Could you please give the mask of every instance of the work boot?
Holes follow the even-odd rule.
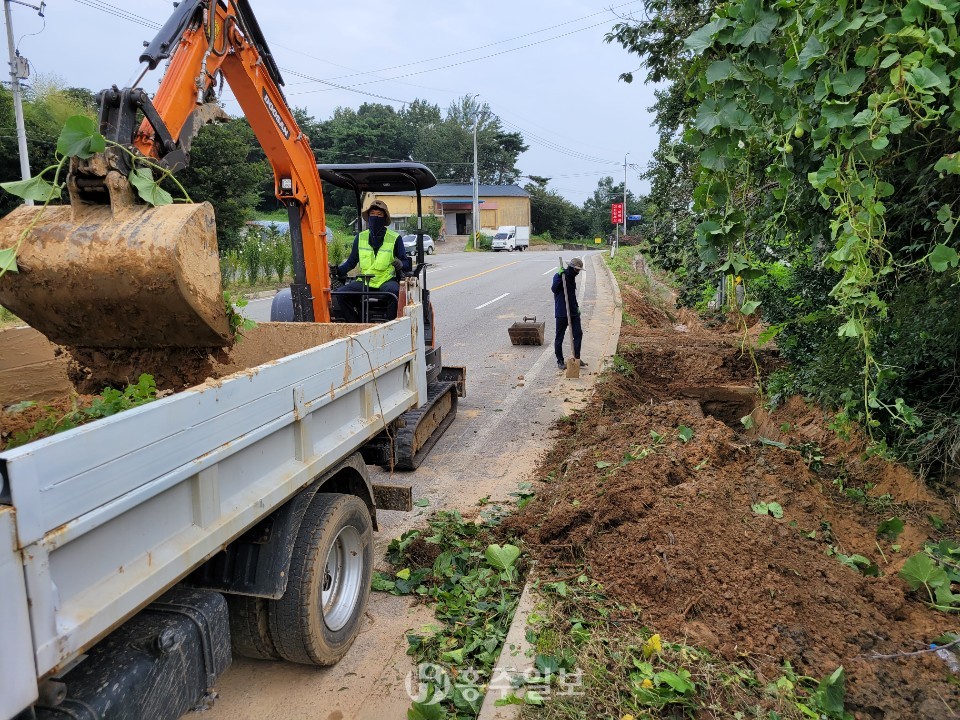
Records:
[[[580,359],[578,359],[581,367],[588,367],[588,365],[584,360]]]
[[[566,368],[565,361],[561,360],[557,360],[557,365],[558,369],[563,370],[567,369]]]

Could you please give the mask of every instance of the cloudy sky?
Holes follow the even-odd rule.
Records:
[[[620,72],[636,70],[639,61],[617,45],[604,44],[603,37],[619,17],[642,11],[640,0],[494,0],[454,3],[444,0],[337,2],[290,0],[250,0],[265,36],[285,76],[287,100],[323,120],[338,106],[357,107],[364,102],[384,102],[396,107],[420,97],[444,108],[461,95],[479,93],[510,130],[521,131],[530,149],[519,158],[521,173],[552,177],[550,186],[580,204],[605,174],[622,181],[624,157],[629,152],[627,182],[630,189],[645,189],[637,174],[646,164],[656,143],[647,108],[653,103],[653,88],[637,80],[630,86],[618,81]],[[44,20],[32,9],[13,3],[13,25],[20,52],[30,60],[34,75],[56,76],[66,84],[98,90],[114,84],[124,86],[135,79],[143,40],[151,39],[173,9],[170,0],[47,0]],[[142,85],[151,92],[157,88],[162,67],[146,77]],[[239,115],[239,106],[226,96],[228,112]],[[23,0],[37,6],[40,0]]]

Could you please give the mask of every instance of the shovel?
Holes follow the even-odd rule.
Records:
[[[575,352],[572,325],[571,308],[565,276],[565,268],[563,260],[561,255],[560,259],[560,266],[561,284],[563,291],[568,321],[571,356],[566,360],[565,377],[569,379],[576,379],[580,377],[580,361],[573,356]]]

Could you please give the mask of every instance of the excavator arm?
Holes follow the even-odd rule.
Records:
[[[322,189],[314,156],[281,91],[282,79],[246,0],[184,0],[140,57],[146,71],[170,61],[154,99],[139,87],[107,89],[100,94],[100,131],[109,142],[106,151],[87,160],[73,159],[67,181],[70,205],[21,206],[0,221],[0,247],[14,246],[23,238],[18,257],[20,272],[0,276],[0,303],[60,346],[101,349],[206,348],[228,345],[233,339],[222,290],[214,213],[210,203],[178,204],[155,207],[137,201],[128,178],[150,163],[174,172],[188,164],[190,145],[200,126],[226,115],[215,102],[214,89],[222,76],[229,84],[267,156],[275,176],[275,193],[289,211],[295,281],[291,285],[295,321],[329,322],[330,293]]]
[[[181,4],[139,59],[151,69],[169,57],[171,63],[151,104],[162,124],[157,128],[146,115],[133,142],[142,154],[160,159],[171,153],[182,153],[206,118],[202,110],[220,72],[235,95],[274,171],[276,196],[288,209],[294,258],[294,282],[291,287],[297,321],[329,322],[330,291],[322,190],[315,159],[307,137],[302,133],[281,90],[283,80],[247,0],[189,0]]]

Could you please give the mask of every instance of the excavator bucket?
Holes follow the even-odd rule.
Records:
[[[35,220],[37,224],[26,234],[18,255],[19,273],[8,272],[0,278],[0,304],[48,337],[52,342],[73,347],[106,348],[217,347],[229,344],[232,335],[223,298],[213,208],[207,203],[151,207],[133,203],[87,204],[75,200],[71,206],[19,207],[0,221],[0,247],[12,247]]]

